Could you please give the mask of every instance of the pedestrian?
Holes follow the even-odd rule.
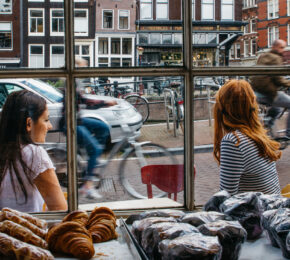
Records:
[[[0,123],[0,152],[1,156],[0,163],[0,208],[7,207],[26,212],[42,212],[44,201],[47,206],[48,210],[67,210],[67,204],[56,175],[52,161],[44,148],[37,144],[44,143],[48,130],[53,129],[49,119],[49,112],[45,100],[41,97],[27,90],[10,93],[3,107]]]
[[[269,123],[269,127],[273,126],[276,118],[279,113],[281,107],[289,109],[290,107],[290,96],[280,90],[284,87],[289,88],[290,86],[290,80],[285,79],[285,77],[281,76],[277,76],[268,74],[266,75],[258,76],[254,76],[250,78],[251,84],[255,92],[257,92],[257,98],[258,102],[270,104],[271,108],[266,116],[270,118]],[[275,40],[273,43],[270,51],[260,55],[257,61],[257,65],[272,66],[280,66],[284,64],[283,58],[283,54],[286,46],[286,42],[282,40]],[[290,113],[288,113],[287,121],[286,126],[286,137],[290,138]]]
[[[278,176],[276,168],[276,160],[280,159],[279,143],[269,138],[258,117],[258,105],[256,101],[256,97],[249,83],[244,80],[230,80],[216,93],[216,102],[214,106],[214,157],[217,161],[220,167],[220,190],[226,190],[232,195],[242,192],[254,191],[272,194],[280,194],[280,188]]]

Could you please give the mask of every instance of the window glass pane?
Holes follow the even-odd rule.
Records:
[[[75,9],[74,16],[74,29],[75,35],[88,35],[88,23],[87,10],[79,10]]]
[[[119,29],[129,29],[129,11],[125,10],[121,10],[119,13]]]
[[[11,49],[12,47],[12,32],[11,23],[6,23],[2,22],[2,24],[0,21],[0,50]]]
[[[161,3],[163,4],[157,4],[156,12],[157,18],[158,19],[168,19],[168,4],[167,4]]]
[[[103,28],[112,29],[113,27],[113,12],[111,11],[103,11]]]
[[[172,35],[170,34],[163,34],[162,37],[163,44],[172,44]]]
[[[118,38],[112,38],[111,41],[111,53],[114,54],[120,54],[120,40],[122,39]]]
[[[0,4],[0,13],[5,13],[3,14],[8,13],[12,13],[12,0],[6,0],[1,2],[4,2]]]
[[[98,49],[99,47],[98,52],[100,54],[108,54],[108,38],[99,38],[99,45]]]
[[[132,39],[128,38],[123,38],[122,41],[122,54],[131,54],[132,52]]]
[[[151,33],[150,36],[150,43],[153,44],[160,44],[161,42],[161,35],[156,33]]]
[[[79,91],[84,93],[91,94],[94,100],[116,100],[119,105],[87,110],[82,103],[79,111],[82,115],[89,114],[90,118],[94,115],[104,120],[93,119],[92,121],[84,119],[78,123],[81,127],[94,126],[94,135],[97,136],[96,141],[100,144],[105,144],[108,151],[101,151],[96,162],[102,162],[102,166],[85,167],[85,170],[98,170],[103,183],[92,193],[80,186],[78,197],[80,208],[89,207],[92,202],[95,206],[95,201],[101,203],[106,202],[114,208],[123,207],[130,209],[136,209],[136,199],[148,199],[147,186],[142,180],[141,168],[146,165],[167,165],[162,171],[165,176],[161,181],[168,189],[172,183],[167,176],[169,169],[173,168],[172,164],[181,164],[179,169],[173,169],[178,181],[173,182],[174,187],[179,185],[183,186],[184,143],[183,126],[183,119],[179,121],[174,135],[174,126],[171,115],[169,121],[170,130],[167,130],[166,118],[167,116],[165,107],[171,107],[170,89],[174,92],[180,104],[179,110],[181,114],[183,110],[184,81],[182,77],[108,77],[103,77],[84,79],[77,79]],[[162,207],[170,205],[176,207],[184,204],[184,195],[182,187],[176,197],[153,198],[162,191],[152,184],[152,190],[153,200],[141,200],[138,207],[152,207],[153,203],[159,203]],[[146,142],[146,145],[136,146],[137,158],[134,150],[130,153],[128,149],[120,149],[115,153],[112,147],[116,147],[120,139],[126,138],[121,128],[121,124],[128,124],[138,143]],[[142,123],[142,118],[147,116],[146,104],[135,99],[126,99],[125,94],[136,93],[149,101],[150,113],[147,122]],[[111,66],[130,66],[130,59],[110,58]],[[81,132],[78,132],[78,147],[85,155],[88,149],[85,145],[85,141]],[[111,156],[110,152],[114,152],[111,160],[107,161],[109,156]],[[103,62],[104,66],[107,61],[99,58],[99,62]],[[130,137],[129,143],[135,138]],[[145,206],[144,201],[149,204]]]
[[[150,3],[142,3],[141,1],[140,9],[141,13],[140,11],[140,18],[143,19],[152,19],[152,2]]]
[[[233,20],[233,6],[231,5],[223,5],[222,8],[222,19],[227,20]]]

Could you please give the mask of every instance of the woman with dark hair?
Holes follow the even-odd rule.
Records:
[[[39,143],[44,143],[47,132],[52,126],[49,120],[49,114],[45,100],[37,95],[26,90],[22,90],[13,93],[9,95],[3,107],[0,124],[0,208],[8,207],[25,212],[38,212],[42,211],[44,202],[45,202],[49,210],[67,210],[67,203],[58,181],[52,162],[43,147],[36,144]]]
[[[226,190],[231,194],[250,191],[258,191],[270,194],[276,193],[280,193],[280,186],[275,161],[281,157],[281,153],[279,150],[279,143],[270,139],[267,135],[258,117],[258,106],[255,95],[249,83],[244,80],[230,80],[218,91],[214,108],[214,157],[220,165],[220,189]]]

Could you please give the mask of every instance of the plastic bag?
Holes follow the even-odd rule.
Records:
[[[151,259],[160,259],[160,256],[158,252],[158,246],[159,242],[165,239],[173,239],[180,236],[191,233],[197,233],[199,232],[197,228],[189,224],[185,223],[170,223],[167,222],[163,223],[158,223],[150,226],[145,230],[142,233],[142,237],[141,244],[148,257]]]
[[[142,213],[138,214],[133,214],[129,216],[126,220],[126,224],[132,224],[134,221],[139,220],[150,217],[173,217],[177,219],[180,218],[186,214],[182,211],[178,210],[164,209],[164,210],[146,211]]]
[[[159,243],[159,252],[163,259],[169,260],[190,259],[200,259],[213,260],[217,260],[221,259],[222,249],[217,237],[205,236],[199,233],[194,233],[186,235],[171,240],[167,240],[169,239],[164,240]]]
[[[174,218],[170,217],[169,218],[159,217],[149,217],[151,218],[146,218],[141,220],[135,221],[132,225],[132,233],[135,237],[140,244],[142,236],[142,232],[148,227],[154,224],[165,222],[177,222]]]
[[[246,240],[247,234],[246,230],[244,229],[238,221],[227,221],[221,220],[215,222],[204,224],[198,227],[199,231],[203,234],[209,236],[218,236],[220,243],[222,247],[222,260],[237,260],[239,257],[242,243]]]
[[[220,206],[221,211],[227,215],[229,215],[234,220],[238,220],[242,226],[246,229],[247,233],[247,239],[251,240],[259,238],[263,231],[261,224],[261,216],[263,209],[261,201],[258,196],[260,193],[250,192],[243,193],[237,194],[228,199],[223,202]]]
[[[196,227],[203,224],[213,222],[219,220],[225,220],[227,216],[225,214],[218,212],[214,211],[210,211],[206,212],[207,211],[203,211],[199,212],[195,212],[186,214],[184,217],[182,217],[180,221],[184,223],[188,223]]]
[[[205,205],[204,204],[203,210],[208,211],[215,211],[220,212],[220,210],[219,208],[222,203],[231,196],[226,190],[223,190],[216,193],[209,199]]]
[[[289,232],[286,239],[286,247],[289,252],[290,250],[290,232]]]
[[[266,232],[266,234],[271,243],[272,246],[275,247],[279,247],[279,246],[276,241],[275,237],[272,231],[272,229],[270,229],[270,225],[272,220],[275,216],[278,210],[279,209],[275,209],[273,210],[269,210],[265,211],[262,215],[262,225]]]

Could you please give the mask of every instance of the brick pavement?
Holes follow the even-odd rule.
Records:
[[[197,173],[195,187],[195,201],[196,205],[203,205],[219,188],[219,172],[217,164],[213,158],[212,153],[201,153],[199,154],[195,154],[195,162]],[[168,132],[166,124],[158,124],[149,126],[146,125],[141,128],[142,133],[138,141],[151,141],[162,145],[169,148],[183,147],[184,142],[184,136],[180,130],[177,137],[173,137],[172,125]],[[104,197],[102,201],[128,200],[132,198],[124,192],[122,185],[120,185],[116,170],[120,166],[113,166],[108,168],[104,176],[106,176],[106,184],[102,191]],[[212,144],[213,136],[213,127],[209,127],[209,123],[206,119],[205,121],[199,121],[194,123],[194,145]],[[277,170],[278,170],[281,187],[283,187],[288,183],[290,183],[289,173],[290,165],[290,147],[283,151],[282,159],[277,162]],[[178,195],[178,201],[182,203],[183,201],[183,195],[182,193]],[[90,201],[81,198],[80,203],[87,203]],[[179,163],[183,162],[182,156],[179,156]]]

